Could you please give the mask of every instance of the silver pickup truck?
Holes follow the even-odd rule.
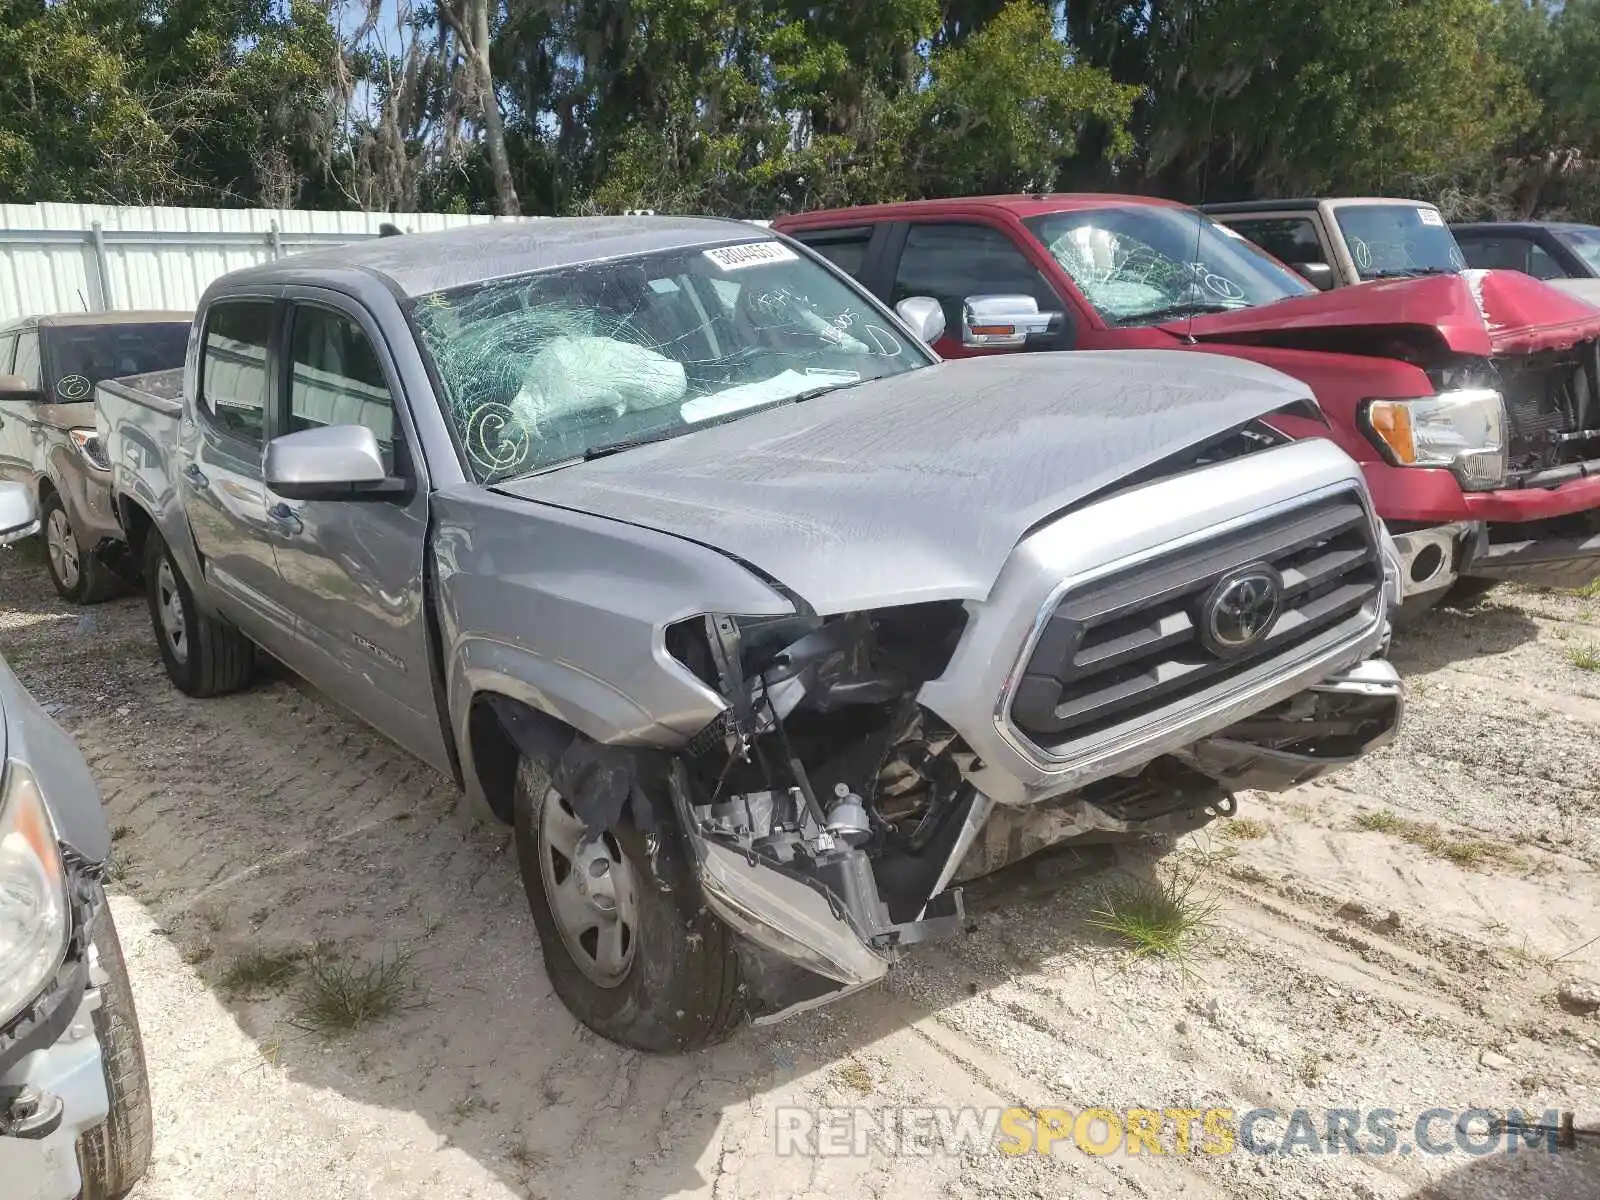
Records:
[[[153,624],[171,679],[196,697],[245,687],[261,647],[462,785],[471,805],[511,826],[553,987],[578,1018],[606,1037],[648,1050],[679,1050],[877,981],[906,947],[962,928],[959,883],[1062,840],[1182,833],[1231,808],[1234,788],[1283,788],[1350,761],[1394,734],[1403,703],[1397,676],[1382,657],[1394,570],[1358,468],[1328,441],[1285,442],[1259,419],[1288,406],[1315,412],[1306,387],[1262,366],[1189,353],[1034,355],[941,363],[927,347],[944,319],[936,301],[911,297],[892,312],[796,243],[734,221],[644,218],[546,221],[387,239],[232,273],[203,296],[184,373],[101,385],[96,402],[123,530],[142,557]]]

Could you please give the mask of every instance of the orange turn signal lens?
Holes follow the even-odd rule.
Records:
[[[974,325],[970,327],[972,334],[984,336],[1015,336],[1015,326],[1007,324],[996,325],[991,323],[990,325]]]
[[[1375,401],[1368,406],[1368,420],[1371,428],[1402,464],[1414,464],[1417,459],[1410,408],[1405,402]]]

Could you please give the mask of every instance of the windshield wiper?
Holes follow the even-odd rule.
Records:
[[[1192,302],[1173,305],[1119,318],[1114,323],[1118,326],[1158,323],[1163,321],[1185,316],[1229,312],[1249,305],[1242,305],[1211,302]]]
[[[698,427],[693,425],[682,425],[668,427],[636,437],[601,444],[587,449],[581,457],[581,461],[590,461],[639,447],[667,440],[682,433],[690,432]]]
[[[1381,279],[1458,273],[1458,268],[1433,266],[1415,266],[1417,267],[1385,269],[1362,276],[1367,279]]]

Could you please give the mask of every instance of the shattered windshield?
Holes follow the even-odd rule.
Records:
[[[1467,265],[1462,252],[1436,208],[1404,204],[1358,205],[1335,205],[1334,214],[1358,272],[1363,280],[1458,272]]]
[[[480,482],[491,482],[689,432],[708,423],[930,364],[926,352],[896,332],[870,301],[825,270],[776,240],[629,257],[479,284],[420,297],[412,309],[421,341],[442,385],[444,406]]]
[[[1024,223],[1072,279],[1089,303],[1112,325],[1152,324],[1189,315],[1261,305],[1314,290],[1310,285],[1233,231],[1190,209],[1148,205],[1129,205],[1061,212],[1030,218]]]

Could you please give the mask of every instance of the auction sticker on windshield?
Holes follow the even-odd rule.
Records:
[[[703,251],[704,256],[717,267],[725,272],[777,262],[794,261],[799,255],[778,241],[768,241],[737,245],[717,247]]]
[[[1437,210],[1422,208],[1417,210],[1419,218],[1422,224],[1433,226],[1442,227],[1444,223],[1441,215]]]

